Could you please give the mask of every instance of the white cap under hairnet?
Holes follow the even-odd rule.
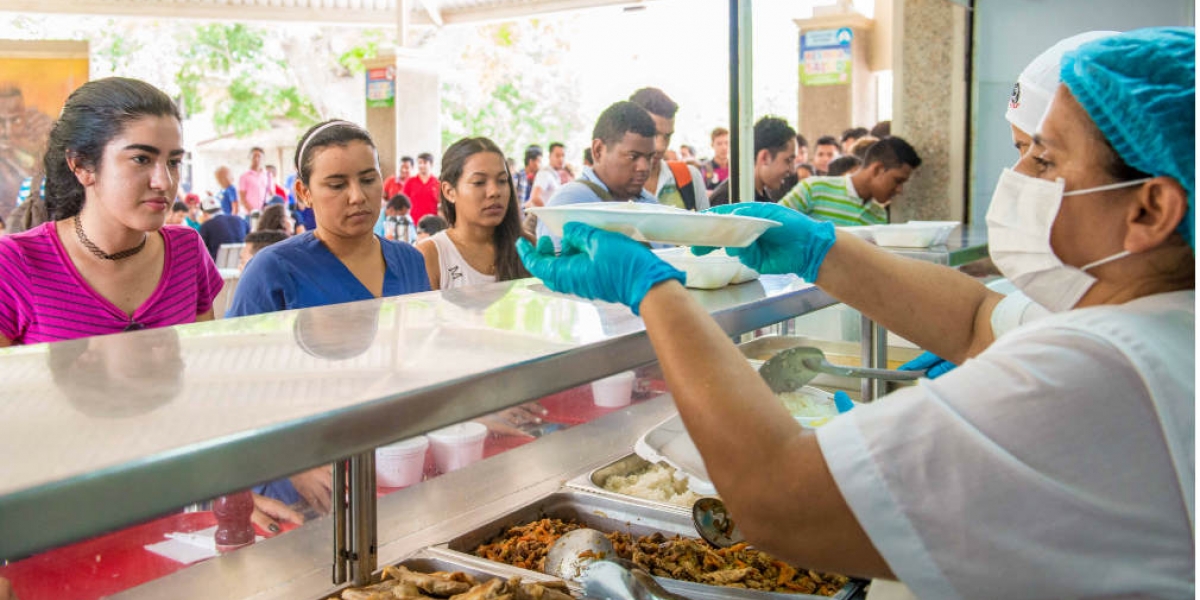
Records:
[[[1006,114],[1006,118],[1009,123],[1026,133],[1032,135],[1049,105],[1060,82],[1060,61],[1064,54],[1088,42],[1117,34],[1115,31],[1093,31],[1083,33],[1061,40],[1035,58],[1020,74],[1012,92]]]

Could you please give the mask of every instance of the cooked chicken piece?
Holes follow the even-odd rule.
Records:
[[[400,582],[412,584],[425,593],[442,597],[465,593],[471,589],[471,584],[463,581],[455,581],[450,579],[429,574],[419,573],[409,570],[402,565],[394,568],[385,568],[385,574],[395,578]]]
[[[509,590],[510,582],[497,578],[489,581],[483,584],[473,587],[470,591],[452,596],[450,600],[513,600],[513,595]],[[515,578],[517,581],[519,586],[519,578]]]
[[[390,591],[400,583],[393,580],[386,580],[379,583],[359,588],[355,588],[344,590],[341,595],[343,600],[380,600],[384,599],[391,600],[393,596]]]
[[[740,569],[734,569],[712,572],[704,574],[702,578],[705,583],[712,583],[718,585],[728,585],[739,582],[745,579],[753,570],[749,568],[742,568]]]
[[[566,591],[565,583],[561,590],[548,587],[562,582],[548,582],[546,583],[526,583],[514,588],[514,600],[572,600],[572,598]]]

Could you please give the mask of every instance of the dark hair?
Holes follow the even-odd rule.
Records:
[[[309,128],[299,140],[293,162],[297,172],[297,179],[307,186],[309,185],[313,161],[318,150],[331,146],[346,147],[351,141],[361,141],[369,145],[373,149],[377,148],[369,133],[361,127],[351,122],[337,119],[319,123]]]
[[[723,127],[717,127],[712,130],[710,137],[710,141],[715,141],[716,138],[723,136],[727,136],[731,133],[729,130]]]
[[[561,142],[553,142],[549,144],[547,152],[551,153],[557,148],[565,148]]]
[[[404,210],[411,209],[411,201],[404,193],[397,193],[390,198],[387,204],[386,208],[392,210]]]
[[[415,160],[410,156],[401,156],[400,161],[402,163],[409,163],[410,165],[415,163]]]
[[[583,163],[587,166],[591,166],[594,162],[592,155],[591,148],[585,148],[583,152]]]
[[[853,138],[856,139],[870,134],[869,130],[863,127],[857,127],[844,130],[841,136],[841,141],[844,142],[849,139]]]
[[[244,239],[244,243],[251,247],[252,254],[256,253],[266,247],[285,240],[289,237],[285,232],[278,230],[263,230],[261,229],[247,234]]]
[[[811,175],[815,175],[817,171],[813,165],[809,163],[800,163],[795,165],[795,169],[793,170],[798,170],[802,168],[807,170]]]
[[[838,148],[840,153],[841,147],[840,142],[833,136],[826,135],[818,138],[815,145],[817,146],[828,145],[832,145]]]
[[[263,153],[265,156],[265,150],[261,147],[255,146],[250,149],[249,155],[254,153],[257,152]]]
[[[646,87],[636,91],[630,96],[629,101],[641,107],[652,114],[669,119],[673,119],[677,112],[679,105],[670,98],[660,89],[652,87]]]
[[[626,133],[631,133],[652,139],[656,137],[657,131],[653,120],[645,109],[631,102],[625,101],[620,101],[611,105],[602,112],[598,119],[593,131],[592,139],[599,139],[606,145],[615,145],[623,139]]]
[[[795,139],[796,133],[784,119],[774,116],[767,116],[760,119],[754,126],[754,153],[756,157],[763,150],[767,150],[772,158],[787,148],[788,143]]]
[[[263,208],[257,222],[255,231],[279,231],[288,234],[292,233],[286,229],[285,219],[288,215],[286,207],[281,204],[272,204]]]
[[[831,177],[843,175],[862,165],[862,160],[855,156],[851,155],[843,155],[831,161],[827,167],[827,175]]]
[[[495,227],[492,237],[495,253],[496,280],[501,281],[525,278],[530,276],[521,261],[516,249],[517,240],[523,237],[533,241],[525,235],[521,225],[521,212],[513,182],[512,174],[508,173],[507,184],[509,192],[509,199],[506,212],[501,223]],[[507,163],[504,159],[504,154],[494,142],[485,137],[462,138],[452,144],[443,154],[443,163],[439,179],[442,185],[456,186],[462,176],[465,164],[470,157],[482,153],[493,153],[499,155],[507,173]],[[442,212],[452,227],[456,222],[456,206],[449,201],[438,187]]]
[[[434,157],[431,153],[427,152],[419,153],[417,158],[420,160],[423,160],[430,163],[434,163]]]
[[[882,139],[891,136],[891,121],[886,119],[885,121],[881,121],[871,128],[869,132],[872,136]]]
[[[180,111],[170,97],[152,85],[136,79],[111,77],[85,83],[69,96],[49,135],[43,162],[46,175],[46,203],[51,219],[59,220],[78,215],[85,201],[85,190],[68,163],[69,159],[77,166],[99,171],[105,146],[122,132],[129,123],[144,117],[173,117],[182,123]]]
[[[797,133],[796,138],[797,148],[806,148],[810,146],[806,138],[801,134]]]
[[[538,160],[542,156],[543,152],[540,146],[536,145],[528,145],[524,152],[524,165],[527,166],[532,161]],[[445,168],[443,165],[443,171]]]
[[[185,212],[189,212],[189,208],[187,204],[179,201],[175,201],[172,206],[171,213]]]
[[[915,169],[921,165],[922,161],[914,148],[900,137],[888,137],[876,142],[869,147],[863,161],[866,166],[877,162],[882,163],[886,169],[898,168],[905,164]]]
[[[417,224],[418,231],[429,235],[433,235],[449,227],[449,223],[441,216],[429,214],[422,217]]]

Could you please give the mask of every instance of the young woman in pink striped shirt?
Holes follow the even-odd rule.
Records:
[[[188,227],[163,226],[177,190],[183,153],[181,119],[177,108],[167,95],[143,81],[109,77],[85,84],[70,95],[50,134],[46,156],[46,202],[53,220],[35,228],[0,240],[0,346],[63,340],[212,319],[212,303],[223,283],[198,234]]]

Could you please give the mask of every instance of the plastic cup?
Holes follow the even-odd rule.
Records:
[[[436,466],[440,472],[445,473],[459,469],[482,459],[484,442],[488,433],[487,426],[474,422],[465,422],[431,432],[427,434],[430,441]]]
[[[420,482],[423,474],[426,452],[430,444],[430,440],[424,436],[418,436],[377,448],[375,452],[376,460],[375,466],[378,485],[384,487],[405,487]]]
[[[596,406],[605,407],[623,407],[631,403],[634,384],[636,378],[634,372],[627,371],[602,379],[596,380],[591,384],[594,402]]]

